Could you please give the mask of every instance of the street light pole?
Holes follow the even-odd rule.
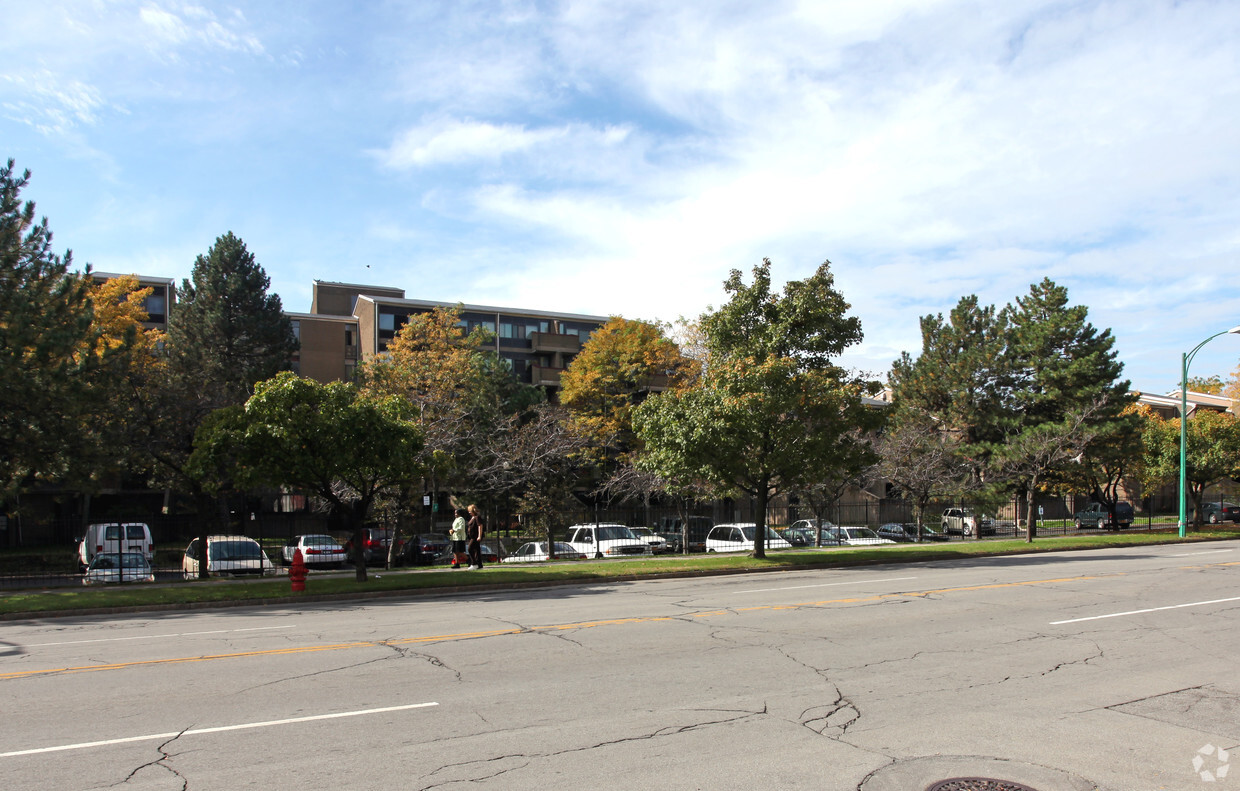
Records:
[[[1180,470],[1179,493],[1179,512],[1178,531],[1181,538],[1186,537],[1187,511],[1187,502],[1186,498],[1187,486],[1187,385],[1189,367],[1196,353],[1210,341],[1224,334],[1240,334],[1240,325],[1227,330],[1217,333],[1205,339],[1189,352],[1182,354],[1180,429]]]

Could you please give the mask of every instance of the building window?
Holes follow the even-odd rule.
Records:
[[[499,337],[509,339],[519,339],[523,337],[523,332],[524,328],[509,321],[499,323]]]
[[[382,312],[378,316],[379,324],[379,329],[382,331],[395,331],[395,314]]]
[[[300,330],[300,320],[292,320],[291,322],[293,335],[299,347],[301,343]]]
[[[152,322],[163,323],[166,319],[167,306],[166,289],[162,286],[152,287],[152,293],[145,299],[143,307],[148,316],[148,320]]]

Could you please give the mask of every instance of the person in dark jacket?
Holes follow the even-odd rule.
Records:
[[[482,570],[481,542],[485,532],[485,525],[477,505],[470,504],[467,509],[470,516],[466,529],[468,545],[467,550],[470,565],[468,570]]]

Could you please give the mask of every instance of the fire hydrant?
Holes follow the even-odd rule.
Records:
[[[305,582],[308,572],[300,548],[295,550],[292,562],[287,573],[291,583],[291,588],[293,592],[305,592]]]

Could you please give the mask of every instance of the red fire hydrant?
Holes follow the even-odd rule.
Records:
[[[292,562],[287,573],[291,583],[291,588],[293,592],[305,592],[305,582],[308,572],[300,548],[295,550]]]

